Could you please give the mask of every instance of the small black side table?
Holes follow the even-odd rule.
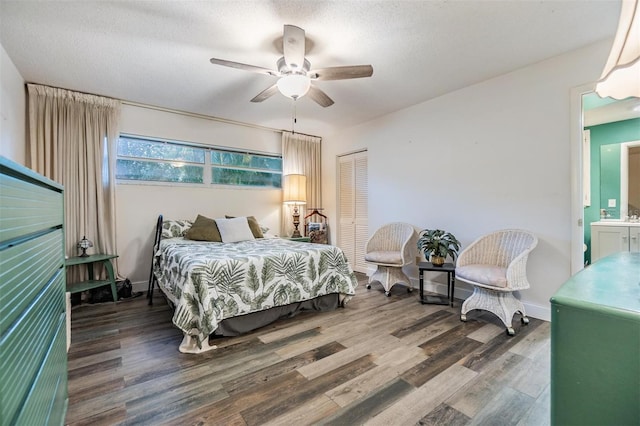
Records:
[[[453,303],[455,286],[455,266],[451,263],[445,263],[441,266],[436,266],[429,262],[418,262],[419,274],[419,280],[420,302],[423,304],[428,304],[449,305],[453,307]],[[447,299],[445,300],[440,296],[424,295],[424,271],[446,272],[448,277],[447,294]]]

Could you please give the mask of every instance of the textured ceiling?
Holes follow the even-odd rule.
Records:
[[[322,108],[306,97],[298,100],[296,132],[325,135],[344,127],[354,125],[568,51],[603,40],[613,40],[620,9],[619,0],[476,1],[280,1],[10,1],[0,0],[0,42],[26,81],[119,98],[124,100],[218,117],[280,129],[292,129],[292,101],[279,94],[261,103],[248,102],[277,78],[209,64],[209,58],[215,57],[274,69],[280,55],[283,24],[293,24],[307,30],[307,57],[313,68],[349,65],[372,64],[375,72],[371,78],[315,83],[336,102],[332,107]]]

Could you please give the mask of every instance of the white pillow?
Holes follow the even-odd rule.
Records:
[[[236,218],[227,219],[225,218],[215,219],[216,224],[220,233],[222,241],[226,243],[231,242],[236,242],[255,239],[249,225],[246,217],[238,217]]]

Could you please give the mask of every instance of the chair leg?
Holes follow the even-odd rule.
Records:
[[[411,287],[410,278],[402,271],[402,267],[395,267],[379,265],[378,264],[376,272],[369,277],[367,288],[369,288],[374,281],[380,282],[385,290],[385,295],[390,296],[390,291],[394,284],[402,282],[406,284],[410,289]]]
[[[519,311],[522,315],[522,320],[523,324],[528,324],[529,320],[526,316],[524,305],[510,292],[495,291],[481,287],[474,286],[474,290],[472,296],[465,300],[461,309],[461,320],[465,321],[467,312],[476,309],[489,311],[497,316],[502,321],[506,328],[509,335],[514,335],[515,332],[512,326],[512,320],[515,313]]]

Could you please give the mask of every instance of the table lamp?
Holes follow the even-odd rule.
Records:
[[[83,240],[82,238],[77,244],[77,248],[78,248],[82,250],[82,252],[79,257],[87,257],[88,255],[86,252],[88,248],[89,248],[93,247],[93,243],[90,240],[86,239],[86,236],[83,236]]]
[[[294,231],[291,237],[296,238],[302,237],[298,228],[300,222],[299,205],[306,204],[306,176],[301,174],[291,174],[283,176],[283,203],[293,205],[293,219]]]

